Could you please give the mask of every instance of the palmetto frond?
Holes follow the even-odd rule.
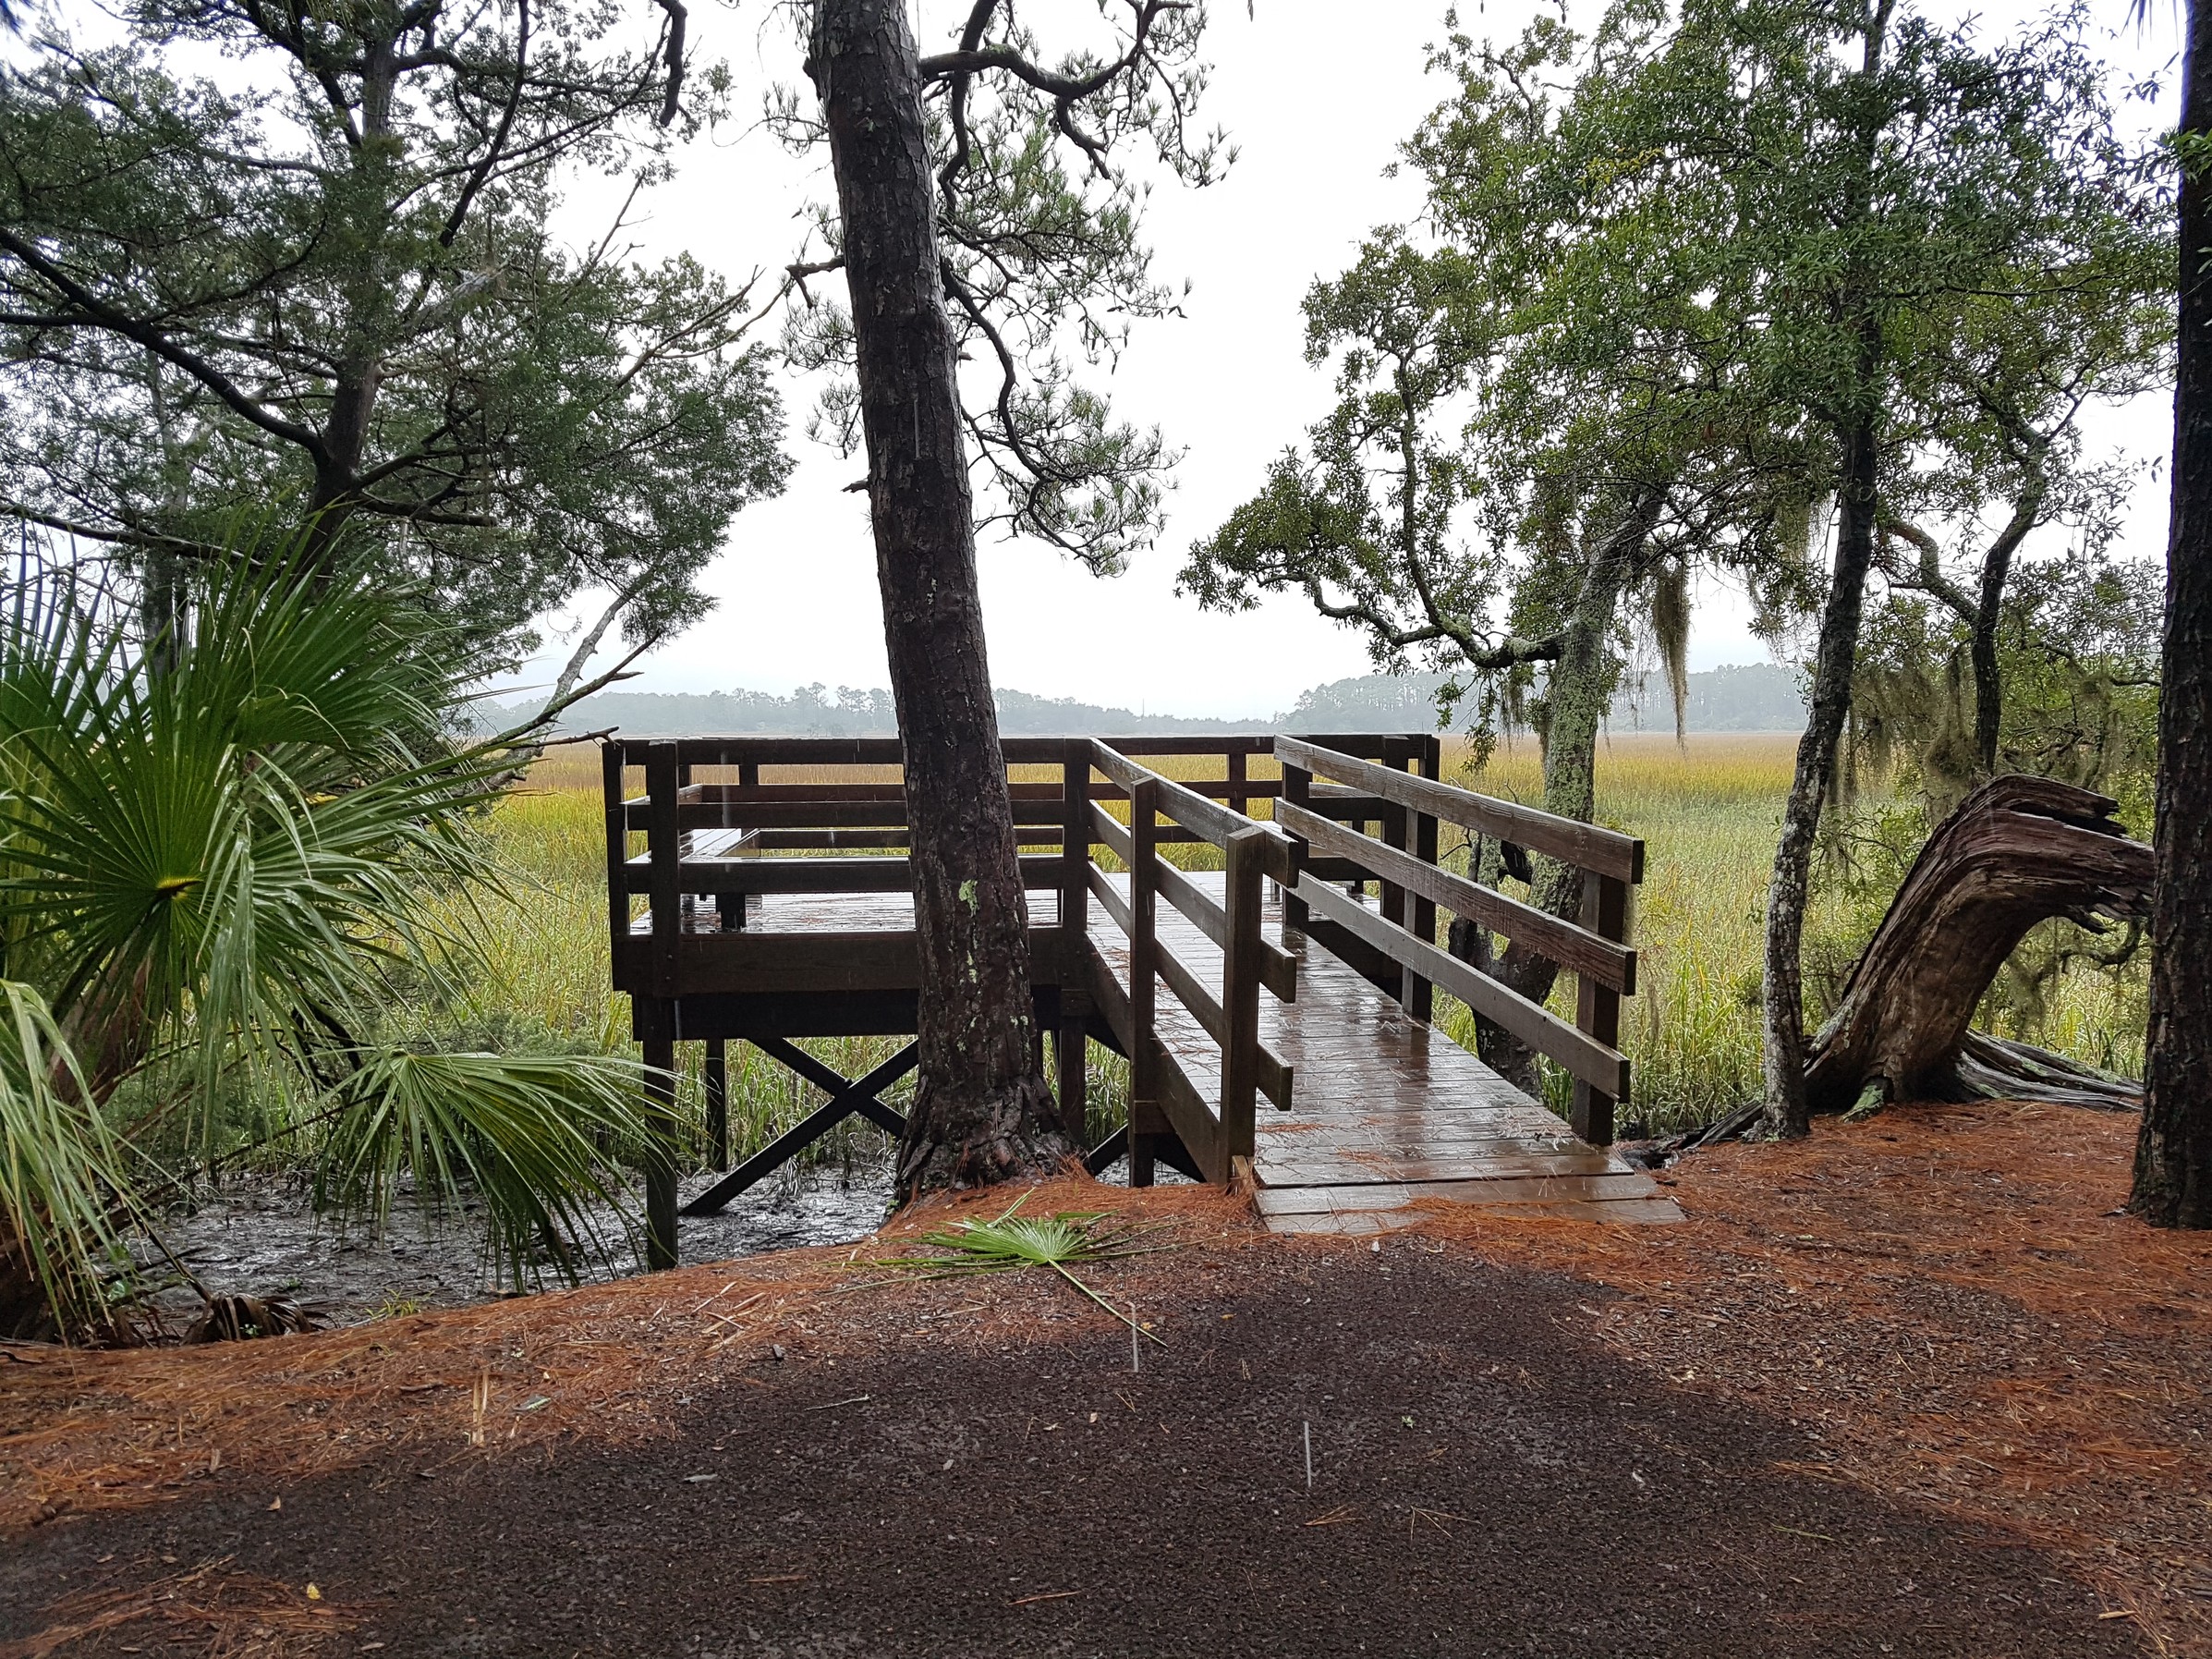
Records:
[[[572,1268],[563,1234],[597,1238],[589,1216],[621,1195],[596,1166],[595,1147],[638,1132],[637,1077],[614,1061],[419,1054],[382,1042],[395,1002],[451,1003],[487,970],[473,942],[450,921],[503,879],[478,819],[512,773],[509,748],[456,741],[448,726],[480,667],[420,616],[358,581],[304,575],[283,547],[245,551],[191,582],[178,631],[136,652],[113,615],[64,579],[43,584],[0,627],[0,973],[36,987],[51,1015],[48,1043],[90,1123],[128,1078],[188,1116],[212,1151],[213,1104],[236,1073],[283,1074],[296,1113],[327,1149],[320,1191],[330,1200],[381,1209],[403,1170],[426,1192],[480,1191],[504,1264],[548,1242],[562,1271]],[[26,1191],[0,1191],[11,1217],[54,1214]],[[67,1256],[92,1240],[80,1232],[64,1236]]]

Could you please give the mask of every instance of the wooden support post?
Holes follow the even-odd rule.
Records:
[[[1255,1153],[1259,1002],[1262,940],[1262,884],[1269,831],[1253,826],[1229,836],[1225,891],[1226,943],[1221,996],[1226,1039],[1222,1049],[1221,1116],[1224,1170],[1233,1170],[1238,1158],[1249,1160]]]
[[[711,1166],[718,1171],[727,1171],[732,1161],[727,1106],[726,1039],[717,1037],[707,1040],[702,1071],[705,1103],[705,1129]]]
[[[1248,815],[1249,796],[1243,787],[1248,781],[1248,755],[1243,749],[1232,749],[1226,753],[1228,787],[1225,799],[1230,809],[1241,815]]]
[[[759,787],[760,781],[759,762],[740,762],[739,770],[739,779],[740,787],[746,788]]]
[[[1148,776],[1131,787],[1131,835],[1130,904],[1132,925],[1129,943],[1131,1021],[1130,1186],[1146,1188],[1153,1183],[1156,1140],[1170,1131],[1161,1104],[1154,1028],[1157,963],[1154,865],[1157,858],[1158,781]]]
[[[677,1190],[674,1005],[665,998],[639,998],[636,1005],[646,1071],[648,1146],[646,1152],[646,1265],[650,1271],[672,1268],[677,1264],[676,1203]]]
[[[1618,878],[1586,871],[1580,924],[1608,939],[1626,943],[1630,916],[1630,884]],[[1586,974],[1577,974],[1577,1028],[1608,1046],[1619,1047],[1621,994]],[[1614,1138],[1615,1099],[1577,1080],[1574,1092],[1571,1125],[1576,1136],[1595,1146],[1610,1145]]]
[[[1282,929],[1283,943],[1287,949],[1303,933],[1307,919],[1308,908],[1304,900],[1294,897],[1287,887],[1283,894],[1282,912]],[[1282,799],[1302,807],[1310,807],[1312,775],[1309,771],[1284,763],[1282,767]]]
[[[1061,1016],[1055,1034],[1056,1084],[1062,1126],[1080,1151],[1088,1149],[1087,1044],[1082,965],[1088,950],[1088,920],[1090,834],[1089,811],[1091,741],[1088,738],[1070,738],[1063,754],[1063,872],[1059,896],[1059,922],[1061,933]]]

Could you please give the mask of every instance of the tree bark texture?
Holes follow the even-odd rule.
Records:
[[[2130,1208],[2156,1225],[2212,1227],[2212,176],[2187,148],[2179,202],[2180,292],[2175,440],[2160,704],[2149,1021],[2146,1043],[2145,1098]],[[2212,122],[2212,4],[2193,0],[2185,63],[2182,131],[2201,142]]]
[[[1052,1167],[1067,1154],[1039,1060],[1016,840],[987,663],[953,334],[944,306],[917,51],[903,0],[818,0],[808,67],[821,99],[842,219],[890,674],[902,735],[921,972],[918,1087],[896,1164],[899,1194],[983,1184]]]
[[[2015,775],[1998,778],[1974,791],[1932,834],[1847,981],[1836,1011],[1814,1043],[1804,1090],[1810,1113],[1845,1112],[1871,1088],[1884,1100],[2096,1096],[2078,1104],[2118,1104],[2133,1091],[2084,1069],[2063,1073],[2037,1051],[1985,1039],[1967,1048],[1971,1017],[2005,960],[2032,926],[2058,916],[2093,926],[2147,913],[2153,873],[2152,848],[2128,837],[2109,798],[2054,780]]]
[[[1765,1027],[1764,1072],[1767,1133],[1775,1138],[1799,1137],[1810,1131],[1805,1077],[1807,1047],[1803,1020],[1802,945],[1815,841],[1850,702],[1866,576],[1873,552],[1878,503],[1876,435],[1869,421],[1847,435],[1836,555],[1819,636],[1808,723],[1798,748],[1792,788],[1787,799],[1768,896],[1763,991]]]
[[[1627,590],[1664,502],[1663,493],[1653,489],[1631,504],[1625,516],[1597,546],[1547,679],[1544,754],[1544,811],[1582,823],[1593,822],[1595,755],[1598,735],[1610,702],[1610,640],[1622,595]],[[1549,998],[1561,970],[1556,963],[1514,941],[1494,955],[1489,933],[1463,920],[1453,921],[1447,937],[1451,951],[1539,1006]],[[1502,1028],[1477,1016],[1475,1022],[1478,1055],[1506,1080],[1533,1097],[1542,1098],[1536,1053]],[[1541,856],[1533,860],[1530,903],[1548,913],[1570,921],[1579,919],[1584,875],[1580,868]]]

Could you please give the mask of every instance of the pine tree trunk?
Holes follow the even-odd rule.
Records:
[[[2160,704],[2150,1000],[2144,1111],[2130,1208],[2157,1226],[2212,1227],[2212,179],[2201,161],[2185,168],[2178,202],[2182,274],[2169,556]],[[2212,127],[2212,3],[2194,0],[2185,67],[2182,132],[2201,137]]]
[[[1807,1045],[1803,1020],[1802,942],[1815,840],[1849,706],[1866,575],[1873,553],[1878,504],[1878,454],[1871,420],[1847,434],[1836,556],[1820,630],[1808,725],[1801,739],[1776,854],[1768,907],[1764,985],[1766,1129],[1776,1139],[1801,1136],[1810,1131],[1805,1074]]]
[[[985,649],[953,335],[944,307],[917,51],[903,0],[818,0],[808,67],[821,99],[842,218],[890,673],[903,743],[922,982],[919,1006],[920,1080],[897,1161],[901,1199],[930,1189],[984,1184],[1053,1166],[1066,1153],[1038,1058],[1027,955],[1027,915]]]

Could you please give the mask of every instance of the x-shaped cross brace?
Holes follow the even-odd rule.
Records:
[[[877,1097],[918,1065],[918,1045],[911,1043],[860,1079],[849,1080],[785,1039],[765,1036],[752,1039],[760,1049],[830,1095],[828,1102],[750,1157],[683,1208],[683,1215],[697,1216],[719,1214],[728,1202],[857,1112],[895,1137],[904,1135],[906,1120]]]

